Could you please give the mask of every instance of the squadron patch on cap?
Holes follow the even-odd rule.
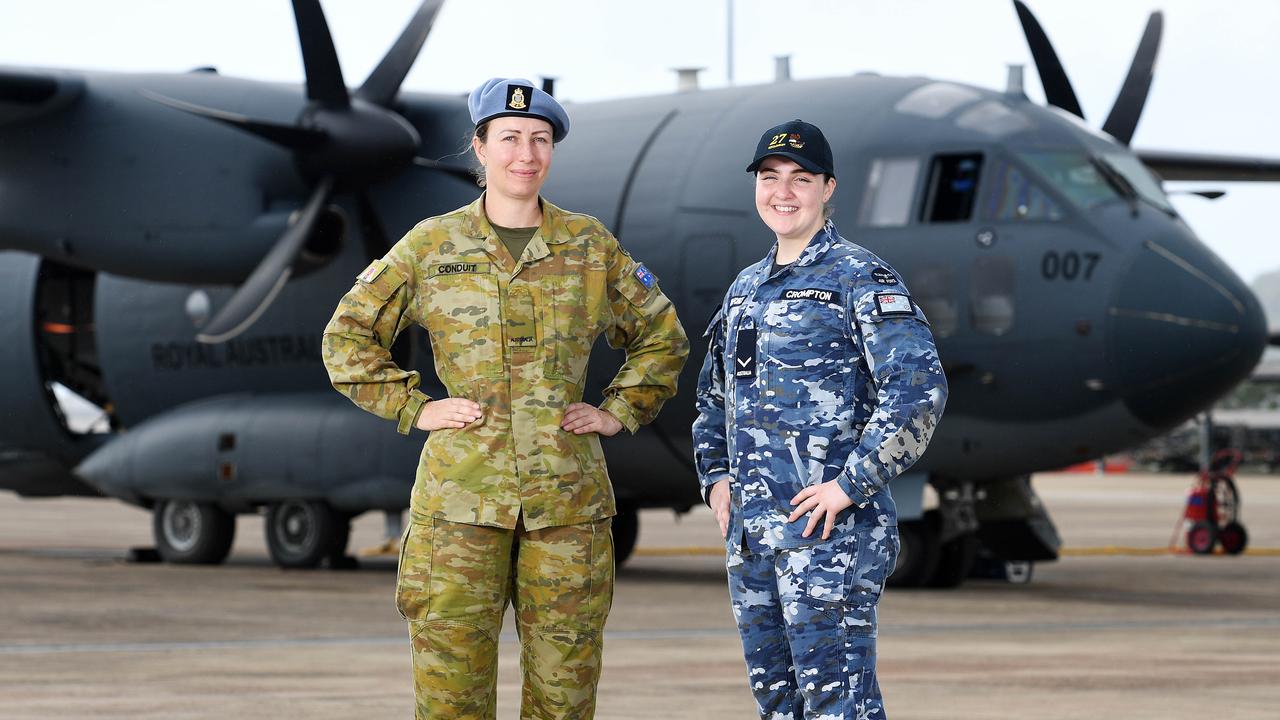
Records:
[[[506,108],[510,110],[528,111],[533,88],[529,86],[514,84],[508,84],[507,91]]]
[[[788,134],[787,144],[796,149],[802,149],[805,145],[799,133],[793,133]]]
[[[884,292],[875,294],[877,314],[882,317],[914,316],[914,310],[912,302],[908,295],[897,293]]]
[[[885,285],[894,285],[898,284],[897,278],[892,272],[885,268],[881,267],[877,267],[872,270],[871,276],[880,284]]]

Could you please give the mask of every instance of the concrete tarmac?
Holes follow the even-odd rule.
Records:
[[[1207,557],[1127,552],[1167,546],[1191,476],[1043,474],[1034,479],[1070,551],[1058,563],[1038,565],[1029,585],[974,580],[953,591],[888,590],[881,604],[879,670],[890,718],[1275,718],[1280,716],[1280,558],[1264,550],[1280,547],[1280,478],[1241,477],[1244,519],[1257,555]],[[258,517],[241,517],[233,557],[221,568],[127,563],[126,548],[151,544],[149,514],[109,500],[22,500],[0,494],[0,718],[412,718],[408,642],[392,601],[394,558],[374,558],[355,571],[281,571],[267,561]],[[750,718],[755,716],[727,597],[721,556],[696,550],[720,544],[714,521],[704,508],[677,520],[668,512],[643,512],[639,552],[621,572],[609,625],[597,718]],[[499,718],[518,717],[519,682],[515,633],[508,629],[502,641]],[[382,517],[368,514],[356,521],[351,548],[370,547],[381,539]]]

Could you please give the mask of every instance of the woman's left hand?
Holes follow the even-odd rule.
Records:
[[[586,403],[578,402],[568,406],[561,422],[561,428],[579,435],[592,432],[606,437],[616,435],[623,427],[620,421],[610,413]]]
[[[835,523],[837,514],[852,505],[853,501],[841,488],[836,480],[805,487],[791,500],[791,504],[797,506],[788,518],[788,522],[794,522],[808,512],[813,511],[802,536],[808,538],[825,514],[825,522],[822,537],[823,541],[828,539]]]

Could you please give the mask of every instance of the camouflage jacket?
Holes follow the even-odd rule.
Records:
[[[615,503],[597,434],[576,435],[559,428],[566,406],[581,399],[589,352],[601,332],[614,348],[626,348],[626,361],[605,391],[602,406],[632,432],[655,417],[664,401],[676,392],[677,377],[688,354],[688,340],[673,307],[647,268],[631,258],[596,218],[564,211],[543,200],[543,222],[517,261],[510,256],[485,217],[482,197],[471,205],[419,223],[380,260],[373,261],[342,300],[324,332],[323,353],[332,384],[366,411],[397,421],[400,433],[409,433],[428,398],[418,390],[419,374],[396,367],[388,350],[399,333],[414,322],[428,329],[437,372],[450,395],[479,402],[484,416],[465,428],[431,431],[421,456],[411,503],[412,511],[452,521],[513,528],[521,514],[528,529],[584,522],[615,514]]]
[[[856,504],[837,518],[836,533],[850,532],[856,526],[896,524],[896,512],[887,484],[913,464],[924,451],[944,407],[947,387],[929,327],[896,272],[872,253],[841,238],[829,221],[792,264],[769,275],[777,249],[739,274],[706,330],[710,339],[697,390],[698,417],[693,428],[696,465],[704,491],[726,473],[731,479],[731,544],[746,540],[749,549],[798,547],[815,542],[821,532],[802,538],[806,518],[787,524],[791,498],[805,486],[835,479]]]

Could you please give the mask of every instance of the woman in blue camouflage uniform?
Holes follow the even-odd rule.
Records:
[[[745,651],[749,682],[762,719],[885,718],[875,670],[876,606],[899,549],[896,510],[888,487],[891,480],[911,466],[925,449],[943,409],[948,389],[928,325],[897,273],[874,254],[840,236],[825,209],[836,187],[831,149],[819,128],[796,119],[765,132],[746,171],[755,173],[755,200],[760,217],[778,238],[769,255],[740,272],[708,326],[709,348],[699,378],[694,440],[700,484],[725,536],[731,601]]]

